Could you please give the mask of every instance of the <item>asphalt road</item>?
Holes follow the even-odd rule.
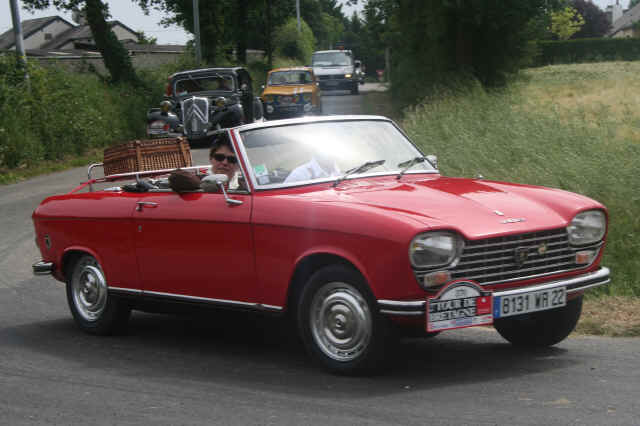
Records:
[[[386,425],[391,424],[414,425],[505,425],[640,425],[640,339],[572,337],[553,348],[533,351],[515,350],[489,328],[448,332],[429,340],[404,340],[398,349],[391,368],[379,376],[355,378],[332,376],[316,368],[280,320],[242,314],[214,313],[191,318],[134,313],[127,335],[107,338],[88,336],[76,329],[67,308],[63,285],[49,277],[32,277],[30,264],[39,259],[34,243],[30,213],[46,195],[68,191],[85,177],[86,169],[79,168],[0,188],[0,405],[0,425],[128,425],[137,424],[170,425],[237,424],[282,425]],[[324,94],[326,113],[358,113],[359,98],[338,92]],[[196,164],[206,163],[206,148],[193,150]]]

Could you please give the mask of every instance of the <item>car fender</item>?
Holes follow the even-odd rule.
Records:
[[[59,267],[55,271],[57,279],[64,282],[66,281],[66,273],[68,272],[63,269],[68,256],[73,252],[82,252],[88,254],[92,256],[97,260],[100,265],[104,265],[103,259],[96,251],[91,248],[84,246],[77,245],[73,245],[66,248],[60,252],[59,258],[56,263]],[[107,273],[105,270],[105,276]]]

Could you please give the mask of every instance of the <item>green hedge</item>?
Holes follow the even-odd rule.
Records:
[[[628,61],[635,60],[640,60],[640,38],[592,38],[590,39],[579,39],[563,41],[538,41],[538,47],[540,52],[535,61],[535,66],[543,66],[547,65],[592,62],[613,61],[624,60]]]
[[[54,66],[41,67],[34,61],[28,62],[29,82],[25,82],[23,73],[16,64],[15,55],[0,55],[0,173],[17,168],[29,168],[45,161],[57,161],[69,156],[83,155],[89,150],[145,136],[147,108],[158,105],[162,97],[167,76],[183,66],[179,64],[160,67],[152,72],[139,72],[139,76],[144,83],[144,88],[110,84],[96,74],[71,72]]]

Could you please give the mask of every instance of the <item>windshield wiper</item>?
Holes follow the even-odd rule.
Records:
[[[335,187],[349,176],[353,174],[365,172],[371,169],[379,166],[385,163],[386,160],[380,160],[376,161],[368,161],[361,165],[357,167],[348,170],[342,175],[334,182],[333,187]]]
[[[412,167],[418,164],[422,163],[427,160],[425,156],[419,156],[412,159],[398,164],[397,167],[401,168],[401,170],[398,176],[397,175],[397,180],[400,180],[403,174],[407,171]]]

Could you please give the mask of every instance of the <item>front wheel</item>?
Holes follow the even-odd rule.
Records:
[[[104,335],[111,334],[125,329],[131,311],[130,307],[116,297],[109,296],[107,283],[101,267],[96,259],[88,254],[79,258],[67,280],[66,288],[68,304],[76,324],[84,331],[91,334]]]
[[[545,347],[554,345],[565,339],[574,329],[577,324],[581,314],[583,296],[580,296],[572,300],[568,301],[565,307],[510,318],[498,319],[494,320],[494,326],[501,336],[516,346],[527,347]]]
[[[353,374],[375,369],[383,364],[385,356],[385,341],[390,336],[388,321],[378,312],[376,302],[363,277],[355,270],[343,265],[333,265],[322,268],[311,276],[299,299],[297,317],[300,334],[307,350],[314,359],[331,372],[343,374]]]

